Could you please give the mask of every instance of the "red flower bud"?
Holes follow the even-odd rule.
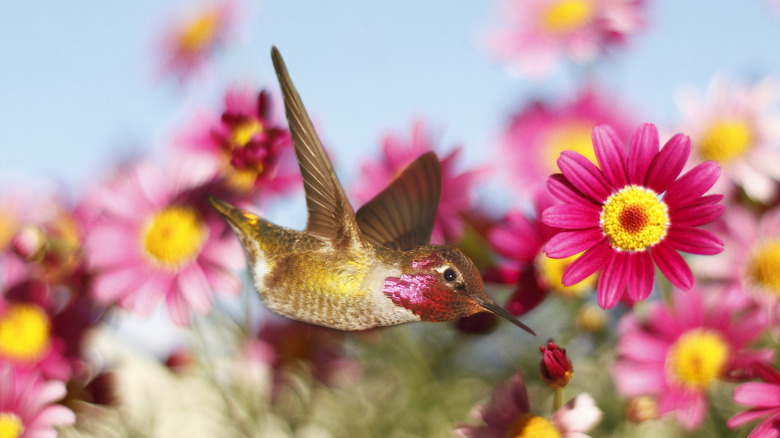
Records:
[[[540,371],[542,379],[548,386],[559,388],[565,387],[573,377],[573,367],[566,354],[566,350],[561,348],[550,339],[547,343],[547,346],[540,346],[540,351],[542,354],[542,359],[540,363]]]

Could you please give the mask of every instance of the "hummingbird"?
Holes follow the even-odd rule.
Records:
[[[441,192],[441,170],[439,160],[433,152],[423,154],[410,164],[382,191],[355,212],[350,204],[327,156],[278,50],[272,46],[271,57],[281,87],[288,123],[303,181],[308,214],[306,230],[298,231],[277,225],[211,195],[209,202],[225,218],[244,246],[255,287],[267,308],[289,318],[321,326],[343,330],[360,330],[421,320],[443,322],[484,311],[493,312],[534,335],[534,331],[488,297],[478,270],[472,261],[458,249],[449,246],[429,244]]]

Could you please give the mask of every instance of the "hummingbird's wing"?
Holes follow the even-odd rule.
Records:
[[[309,234],[322,240],[334,242],[338,245],[348,246],[360,237],[353,210],[347,199],[296,89],[290,77],[281,55],[276,47],[272,47],[272,60],[283,94],[287,118],[304,184],[308,211],[308,221],[306,230]]]
[[[441,193],[442,176],[439,160],[432,151],[422,155],[409,165],[390,185],[359,209],[356,214],[358,226],[364,237],[373,243],[398,250],[406,250],[429,243]]]

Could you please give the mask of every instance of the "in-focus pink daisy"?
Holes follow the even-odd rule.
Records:
[[[226,188],[231,191],[233,196],[245,197],[255,195],[265,199],[274,194],[280,194],[299,186],[300,177],[289,131],[275,122],[272,111],[269,92],[263,90],[258,93],[250,88],[234,87],[225,94],[223,113],[219,116],[200,115],[193,120],[192,127],[176,139],[176,145],[186,154],[196,153],[204,155],[217,162]]]
[[[725,178],[723,182],[729,181],[742,188],[749,197],[765,203],[777,197],[780,178],[780,154],[776,148],[780,141],[780,117],[775,106],[776,96],[774,82],[768,79],[752,84],[726,81],[722,76],[712,81],[706,96],[687,95],[679,99],[679,106],[684,118],[684,129],[692,137],[694,162],[714,160],[722,167]],[[725,192],[728,186],[718,185],[715,190]]]
[[[727,422],[727,427],[734,429],[760,418],[765,417],[750,433],[746,438],[780,438],[780,373],[766,363],[758,362],[754,364],[754,374],[764,382],[750,382],[739,385],[734,392],[734,401],[741,404],[752,406],[749,410],[734,415]]]
[[[679,252],[709,255],[722,252],[722,241],[712,233],[696,228],[719,217],[724,209],[716,203],[723,197],[719,195],[702,196],[719,177],[719,168],[715,162],[702,163],[678,178],[690,152],[690,139],[682,134],[675,135],[659,150],[658,130],[651,124],[643,124],[633,136],[627,153],[613,129],[603,124],[593,129],[593,143],[598,166],[576,152],[564,151],[557,162],[562,174],[553,175],[548,182],[548,189],[564,203],[545,210],[542,217],[544,224],[565,229],[552,237],[545,246],[545,253],[552,258],[562,258],[585,252],[565,269],[562,279],[564,285],[576,284],[597,271],[601,271],[597,291],[599,305],[605,309],[614,307],[626,291],[633,302],[648,298],[654,285],[654,263],[672,283],[682,289],[689,289],[693,284],[693,274]]]
[[[686,429],[698,428],[705,418],[707,410],[707,391],[718,380],[749,375],[753,361],[766,362],[774,355],[772,350],[751,350],[747,346],[761,334],[766,325],[764,313],[757,309],[736,312],[730,301],[709,293],[710,301],[707,305],[698,290],[673,294],[673,305],[667,306],[657,302],[648,305],[646,321],[640,321],[635,313],[628,314],[619,322],[618,358],[613,369],[618,391],[623,395],[632,397],[649,395],[657,397],[658,414],[673,414]]]
[[[383,155],[379,161],[366,162],[361,167],[361,173],[357,180],[361,183],[354,188],[353,193],[358,205],[362,204],[370,200],[382,190],[410,163],[424,153],[437,150],[435,142],[428,130],[425,121],[420,119],[415,121],[412,126],[411,138],[405,139],[391,133],[386,136],[383,142]],[[431,243],[457,242],[461,237],[465,226],[462,214],[474,205],[474,184],[480,174],[480,170],[457,171],[457,162],[461,147],[456,147],[449,153],[443,156],[439,154],[442,173],[442,189]]]
[[[591,141],[591,134],[593,127],[599,124],[607,124],[615,130],[621,140],[628,141],[636,124],[628,111],[623,109],[611,98],[593,88],[586,88],[572,100],[558,104],[541,101],[531,103],[512,116],[507,127],[498,140],[497,166],[504,171],[505,176],[522,193],[531,193],[539,186],[543,185],[549,175],[558,172],[556,160],[563,150],[572,150],[596,162]]]
[[[531,413],[529,399],[523,378],[520,374],[515,374],[509,381],[499,385],[493,390],[491,403],[477,405],[472,414],[484,423],[480,425],[460,425],[456,431],[457,435],[466,438],[540,437],[545,438],[589,438],[584,432],[591,430],[601,419],[602,412],[588,394],[583,393],[556,410],[551,420]]]
[[[643,0],[504,0],[502,10],[503,23],[489,35],[488,46],[494,54],[514,71],[534,77],[542,77],[550,73],[563,58],[579,63],[591,62],[608,47],[620,43],[643,27]]]
[[[214,292],[231,295],[239,294],[241,282],[234,271],[244,265],[243,254],[238,242],[226,231],[224,223],[207,206],[204,199],[198,197],[197,189],[213,177],[211,165],[202,161],[191,159],[181,161],[171,170],[166,171],[148,163],[138,165],[126,174],[105,193],[102,216],[93,224],[85,243],[89,267],[94,271],[93,294],[98,301],[105,303],[117,303],[124,308],[145,316],[164,298],[171,319],[177,324],[185,325],[190,322],[192,310],[203,315],[213,307]]]
[[[57,437],[57,432],[53,426],[71,424],[75,423],[75,414],[65,406],[54,404],[66,395],[66,388],[65,383],[58,381],[45,381],[38,376],[17,374],[12,368],[5,366],[0,368],[0,433],[4,437],[16,437],[20,438],[31,437]]]
[[[176,76],[180,80],[185,80],[198,71],[206,64],[216,51],[228,41],[238,15],[238,6],[235,0],[214,0],[190,11],[168,29],[160,41],[160,74]]]

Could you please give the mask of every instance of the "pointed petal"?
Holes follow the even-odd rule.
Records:
[[[562,204],[553,206],[545,210],[542,214],[542,222],[549,226],[567,229],[584,229],[598,226],[600,213],[596,208],[573,204]]]
[[[592,140],[596,157],[600,168],[603,174],[613,187],[620,188],[627,184],[628,178],[626,171],[626,166],[627,156],[623,145],[620,139],[613,129],[607,125],[601,124],[593,128],[592,135]]]
[[[550,193],[560,200],[567,204],[577,204],[589,206],[595,206],[600,209],[600,205],[577,190],[566,178],[563,174],[555,174],[550,176],[547,182],[547,187]]]
[[[739,427],[747,423],[752,422],[765,416],[773,410],[769,409],[758,409],[754,410],[752,409],[747,411],[741,412],[736,414],[727,420],[727,426],[732,429]]]
[[[718,237],[712,233],[698,228],[680,227],[672,227],[667,234],[666,239],[670,246],[679,251],[693,254],[708,255],[712,255],[717,254],[723,251],[723,241]]]
[[[780,406],[780,386],[774,384],[761,382],[750,382],[739,385],[734,391],[734,401],[741,404],[759,407],[776,407]]]
[[[615,306],[619,301],[626,289],[628,278],[630,274],[630,265],[627,252],[615,252],[609,263],[604,269],[598,281],[597,294],[599,306],[605,309],[609,309]]]
[[[631,139],[628,157],[628,171],[630,183],[637,185],[646,185],[646,180],[648,172],[654,158],[659,152],[659,140],[657,128],[652,124],[646,123],[641,125],[634,134]]]
[[[678,206],[684,206],[694,202],[713,186],[720,175],[720,168],[716,162],[711,161],[700,164],[689,171],[678,179],[670,186],[664,195],[663,200],[670,208],[674,208]]]
[[[758,424],[750,433],[747,438],[776,438],[780,437],[780,431],[777,426],[778,422],[780,418],[780,413],[775,412],[774,414],[768,417],[763,421]]]
[[[723,197],[723,195],[709,195],[701,198],[696,203],[679,208],[670,210],[669,213],[670,222],[675,226],[690,227],[694,227],[706,224],[713,221],[722,215],[725,209],[723,205],[717,204]]]
[[[607,265],[615,252],[609,245],[605,239],[599,244],[590,249],[581,256],[575,260],[566,268],[562,277],[562,283],[566,286],[570,286],[579,283],[600,269]]]
[[[554,236],[545,244],[544,251],[548,257],[557,259],[571,256],[589,249],[606,240],[606,238],[602,233],[600,228],[592,228],[581,230],[560,232]]]
[[[665,276],[675,285],[680,288],[685,290],[689,289],[693,284],[694,279],[691,271],[682,257],[671,247],[664,241],[652,247],[651,252],[654,261]]]
[[[628,295],[635,301],[642,301],[649,297],[653,287],[655,272],[652,257],[649,251],[643,251],[630,254],[630,260],[632,265],[631,274],[628,283]]]
[[[600,170],[589,160],[583,156],[575,152],[569,151],[563,151],[557,161],[558,166],[565,177],[576,189],[597,203],[602,204],[612,192],[608,182],[604,177]]]
[[[682,170],[690,154],[691,143],[689,137],[681,134],[677,134],[669,140],[655,157],[648,171],[646,181],[646,186],[658,193],[662,193],[667,190],[677,177]]]
[[[197,263],[193,263],[177,276],[178,293],[186,300],[195,312],[202,314],[207,313],[213,307],[213,294],[211,290],[209,282],[201,267]]]

